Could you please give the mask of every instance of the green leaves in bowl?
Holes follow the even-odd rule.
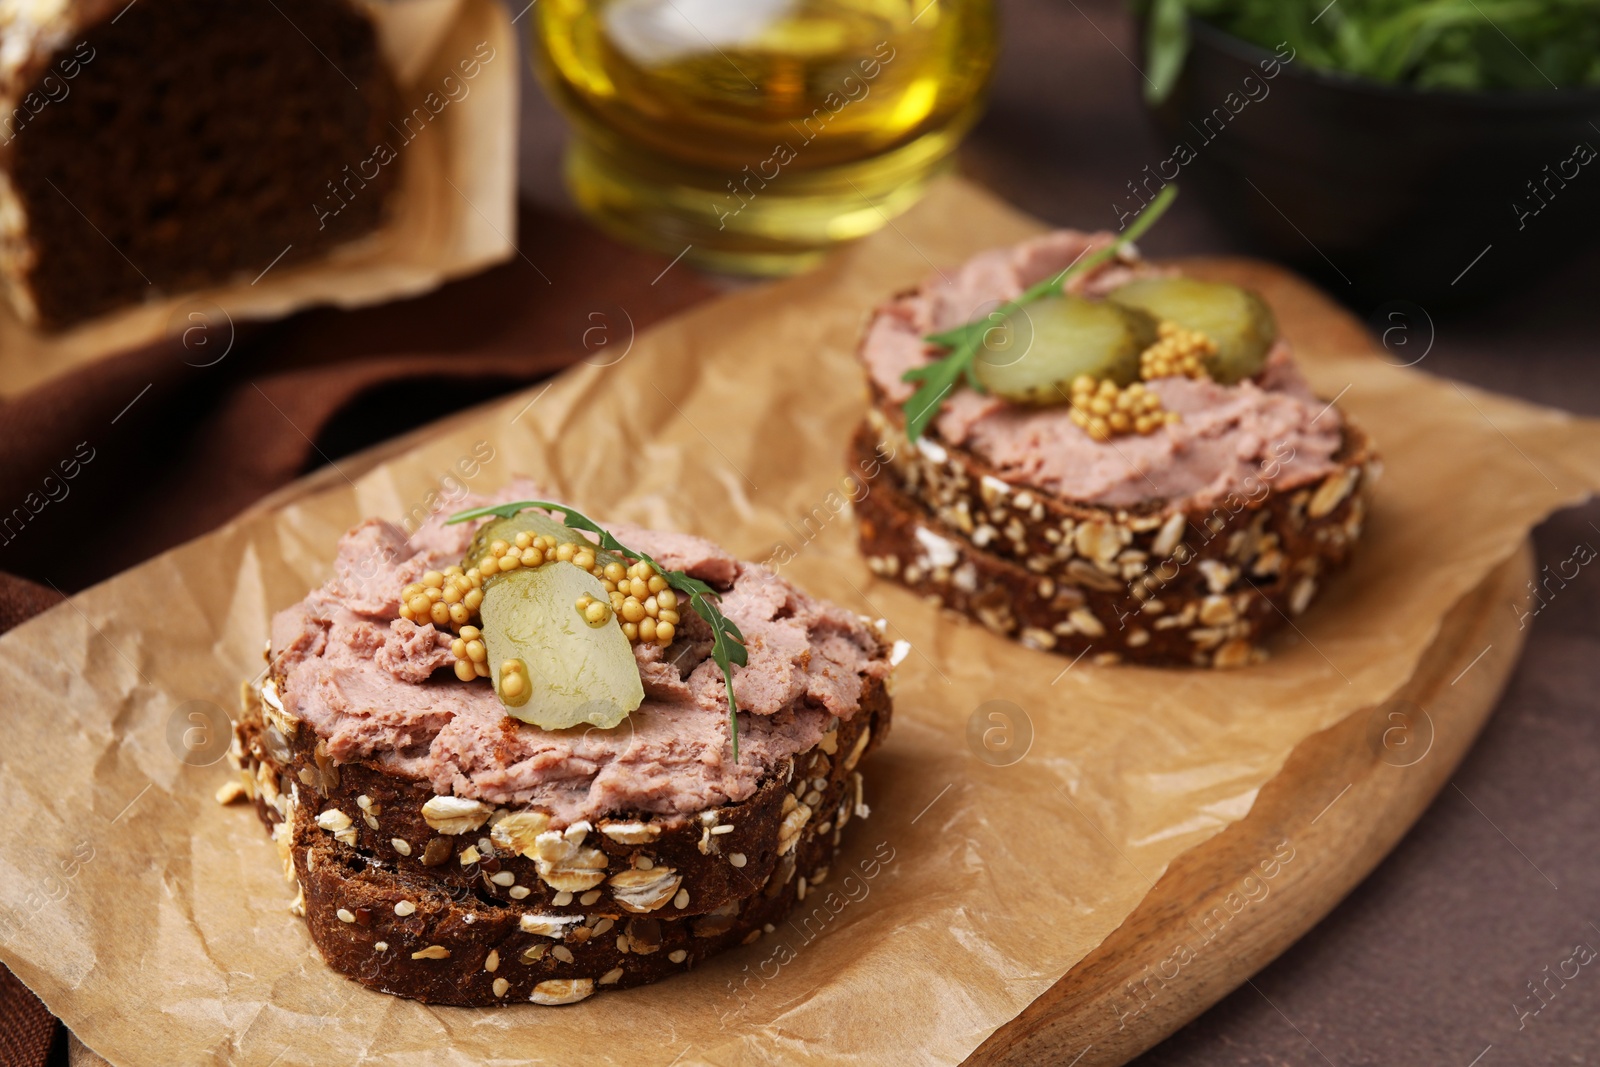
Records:
[[[1189,45],[1188,18],[1192,16],[1232,35],[1269,50],[1289,48],[1296,63],[1389,84],[1403,84],[1422,89],[1468,91],[1533,90],[1600,85],[1600,2],[1589,0],[1138,0],[1135,5],[1146,17],[1147,99],[1158,104],[1172,91]]]

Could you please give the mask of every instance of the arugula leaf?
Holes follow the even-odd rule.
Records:
[[[990,330],[1014,311],[1045,296],[1060,293],[1066,282],[1077,275],[1091,270],[1115,256],[1122,248],[1147,232],[1167,209],[1177,195],[1177,186],[1170,184],[1162,189],[1133,222],[1112,244],[1082,257],[1058,273],[1030,287],[1017,297],[1001,305],[984,318],[926,337],[926,342],[949,350],[936,361],[905,371],[901,380],[918,383],[918,388],[902,406],[908,440],[915,442],[937,415],[947,395],[962,381],[977,392],[984,391],[974,375],[974,364]]]
[[[606,529],[566,504],[544,501],[521,501],[472,509],[451,515],[445,522],[450,525],[487,517],[510,519],[523,510],[534,508],[561,513],[565,526],[596,534],[601,549],[648,563],[660,573],[674,591],[686,595],[690,608],[711,627],[713,638],[711,657],[723,673],[730,711],[729,719],[733,759],[738,762],[738,710],[733,688],[732,666],[748,666],[748,652],[742,633],[734,622],[721,613],[718,604],[721,595],[709,584],[682,571],[665,569],[646,553],[626,547]]]
[[[734,623],[721,613],[714,594],[698,591],[690,593],[690,607],[711,626],[713,633],[712,657],[722,671],[730,709],[730,729],[734,762],[738,763],[738,739],[737,704],[733,689],[732,665],[748,666],[748,653],[742,634]]]

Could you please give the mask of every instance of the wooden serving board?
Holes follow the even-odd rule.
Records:
[[[1454,606],[1409,683],[1384,706],[1363,708],[1298,745],[1279,773],[1262,788],[1248,816],[1175,860],[1133,912],[1106,940],[968,1058],[970,1066],[1039,1064],[1110,1067],[1128,1062],[1210,1008],[1306,934],[1378,866],[1444,787],[1493,711],[1517,661],[1526,635],[1503,605],[1522,593],[1535,569],[1530,543]],[[325,468],[261,501],[251,512],[272,510],[384,463],[450,427],[472,424],[481,414],[470,409],[339,462],[342,472]],[[1285,273],[1274,265],[1248,260],[1198,260],[1193,265],[1257,288]],[[1364,338],[1325,308],[1280,307],[1286,317],[1313,319],[1344,344],[1360,345]],[[1271,878],[1263,878],[1260,867],[1285,840],[1299,859],[1280,864]],[[94,1067],[105,1062],[78,1045],[91,1059],[73,1058],[73,1064]],[[1254,873],[1258,888],[1241,890],[1241,882]]]
[[[1359,711],[1299,745],[1279,773],[1263,787],[1249,815],[1174,861],[1134,912],[1104,942],[1011,1022],[994,1033],[966,1062],[971,1067],[1044,1064],[1101,1067],[1124,1064],[1205,1011],[1303,936],[1376,867],[1442,789],[1487,721],[1519,656],[1524,636],[1502,605],[1525,587],[1534,567],[1529,545],[1455,606],[1411,681],[1397,697],[1425,710],[1425,720],[1408,707],[1409,722],[1388,718],[1396,703]],[[72,1067],[109,1067],[106,1061],[73,1038],[69,1047]],[[1297,855],[1268,879],[1259,868],[1286,840]],[[1239,888],[1253,872],[1268,893],[1230,912],[1228,894],[1258,896],[1260,891]]]
[[[1138,907],[1104,942],[969,1057],[968,1067],[1038,1064],[1109,1067],[1126,1063],[1207,1010],[1302,937],[1377,866],[1444,787],[1495,707],[1520,654],[1525,634],[1504,606],[1524,590],[1535,569],[1532,547],[1527,545],[1453,608],[1410,682],[1389,703],[1359,711],[1298,745],[1279,773],[1262,788],[1248,816],[1173,861]],[[1262,871],[1285,841],[1298,858]]]
[[[1125,1063],[1210,1007],[1301,937],[1378,864],[1446,783],[1491,712],[1520,652],[1523,635],[1502,605],[1523,588],[1533,568],[1526,546],[1454,605],[1406,687],[1382,708],[1362,708],[1299,744],[1276,775],[1261,788],[1248,815],[1171,861],[1134,910],[1103,942],[1015,1017],[995,1031],[966,1061],[970,1064],[1054,1064],[1060,1067]],[[1295,322],[1336,350],[1371,346],[1360,327],[1323,298],[1270,265],[1243,261],[1209,261],[1208,270],[1277,291],[1280,320]],[[463,412],[325,468],[258,503],[252,515],[274,510],[361,475],[433,438],[474,424],[488,415],[485,409]],[[988,202],[959,190],[942,204],[970,205],[986,226],[998,216]],[[789,299],[816,299],[824,282],[799,278],[780,291]],[[918,239],[915,269],[922,267],[921,243],[942,261],[962,258],[913,227]],[[106,1062],[74,1041],[71,1063],[99,1067]],[[1293,849],[1293,861],[1273,860]],[[1411,717],[1389,718],[1394,709]]]

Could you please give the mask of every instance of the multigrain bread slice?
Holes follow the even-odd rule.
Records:
[[[399,614],[401,596],[425,587],[443,595],[444,572],[455,568],[475,543],[475,528],[438,517],[411,534],[376,519],[361,524],[341,538],[332,578],[274,617],[264,681],[247,684],[231,757],[240,777],[226,792],[250,799],[276,840],[314,939],[335,968],[378,989],[448,1003],[503,1004],[508,996],[560,1004],[597,989],[648,981],[748,936],[791,905],[824,870],[848,820],[866,814],[861,762],[889,731],[894,652],[881,624],[812,597],[765,568],[740,561],[703,538],[613,524],[607,532],[684,583],[702,581],[747,653],[726,676],[699,614],[661,635],[631,644],[616,670],[638,670],[642,696],[617,725],[549,729],[513,718],[492,680],[458,668],[484,653],[470,615],[456,632],[429,610],[427,623]],[[567,634],[567,603],[529,598],[519,625]],[[564,559],[551,540],[552,560],[519,562],[532,582],[583,570],[575,548]],[[552,662],[531,660],[533,685],[568,685]],[[513,948],[527,965],[514,982],[495,967]],[[620,625],[621,609],[579,632]],[[622,926],[623,943],[592,941]],[[650,595],[641,612],[674,607]],[[626,954],[651,958],[640,967],[618,961]]]
[[[438,797],[427,782],[404,778],[368,762],[337,763],[312,729],[276,707],[275,684],[269,679],[260,690],[246,686],[235,757],[243,784],[269,830],[289,821],[295,808],[308,810],[318,833],[397,873],[450,894],[470,893],[487,902],[534,908],[550,914],[621,918],[642,914],[704,915],[746,895],[782,868],[797,833],[807,826],[835,836],[861,801],[860,760],[888,736],[891,700],[882,680],[871,679],[856,715],[837,724],[814,749],[797,754],[763,780],[750,798],[685,816],[616,811],[583,831],[550,832],[545,818],[477,802]],[[444,817],[429,814],[436,807],[456,814]]]
[[[1234,581],[1212,593],[1225,593],[1247,576],[1259,589],[1324,574],[1343,563],[1359,537],[1367,509],[1366,487],[1373,481],[1376,458],[1364,432],[1347,422],[1330,472],[1313,484],[1282,493],[1260,481],[1251,492],[1238,492],[1201,503],[1149,501],[1127,507],[1107,507],[1068,501],[1038,489],[1005,481],[982,457],[967,449],[949,448],[925,435],[912,445],[897,418],[871,408],[853,447],[866,439],[879,456],[892,456],[888,466],[906,494],[981,550],[1062,584],[1109,592],[1162,588],[1165,600],[1173,582],[1162,582],[1152,569],[1169,558],[1188,568],[1210,558],[1235,569]]]
[[[1306,610],[1322,581],[1346,564],[1365,514],[1364,488],[1372,455],[1361,431],[1348,426],[1337,470],[1318,485],[1194,513],[1089,508],[999,481],[972,454],[928,444],[910,447],[877,412],[859,427],[851,445],[852,469],[868,470],[867,458],[892,453],[896,459],[869,481],[867,493],[856,503],[861,550],[870,569],[1023,644],[1073,657],[1089,654],[1094,662],[1237,667],[1263,658],[1260,640]]]
[[[1345,564],[1360,536],[1378,463],[1366,435],[1312,390],[1261,298],[1143,262],[1129,247],[1066,280],[1066,299],[1030,319],[1029,305],[1008,314],[965,372],[931,399],[915,391],[929,373],[948,372],[962,352],[928,340],[968,325],[1113,243],[1112,235],[1059,231],[984,253],[884,302],[870,317],[857,350],[872,402],[851,446],[856,461],[876,457],[873,495],[860,503],[861,545],[870,568],[1029,646],[1100,661],[1235,667],[1262,658],[1261,638],[1307,608],[1327,577]],[[1121,343],[1138,356],[1134,372],[1094,352],[1100,327],[1066,326],[1063,308],[1100,306],[1090,317],[1109,315],[1125,285],[1166,293],[1164,308],[1190,323],[1149,320],[1154,344],[1126,325]],[[983,389],[986,370],[997,373],[1032,358],[1031,369],[1006,388]],[[920,435],[907,432],[906,409],[913,406]]]
[[[491,876],[527,862],[477,838],[472,846],[488,851],[468,865],[468,877],[448,877],[443,870],[408,863],[391,849],[368,850],[342,830],[330,830],[320,815],[334,808],[296,773],[277,766],[266,749],[282,749],[280,725],[261,716],[261,705],[247,703],[233,751],[248,795],[279,846],[288,879],[300,888],[294,904],[329,966],[372,989],[434,1003],[479,1007],[521,1001],[550,1005],[574,1003],[600,990],[638,985],[681,971],[716,953],[761,939],[827,877],[847,823],[868,813],[858,762],[887,732],[887,707],[866,710],[841,727],[839,748],[801,754],[786,774],[774,775],[758,795],[782,798],[775,806],[731,805],[690,818],[657,839],[666,846],[631,849],[625,871],[672,880],[667,871],[712,870],[725,877],[702,877],[697,885],[726,884],[737,892],[694,899],[683,886],[619,907],[616,893],[602,891],[590,907],[550,907],[547,898],[506,899]],[[341,782],[353,768],[340,767]]]

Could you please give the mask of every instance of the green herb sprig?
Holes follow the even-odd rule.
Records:
[[[721,613],[718,605],[719,595],[712,586],[681,571],[665,569],[646,553],[625,546],[602,526],[565,504],[543,501],[522,501],[473,509],[454,514],[446,520],[446,524],[456,524],[486,517],[508,519],[525,510],[535,508],[562,513],[565,526],[595,534],[603,550],[646,562],[659,571],[671,589],[688,597],[689,607],[710,626],[713,634],[711,657],[723,673],[729,705],[729,720],[734,762],[738,761],[738,743],[737,704],[733,689],[732,666],[747,667],[748,653],[742,633],[734,622]]]
[[[1147,232],[1168,208],[1177,195],[1177,186],[1169,184],[1162,188],[1128,228],[1108,246],[1086,255],[1056,274],[1030,287],[1017,297],[1001,305],[984,318],[926,337],[928,343],[947,349],[946,353],[934,362],[906,371],[901,380],[918,383],[918,388],[902,406],[908,440],[916,441],[937,415],[949,393],[963,380],[977,392],[985,392],[974,373],[973,366],[984,345],[986,336],[995,324],[1022,307],[1046,296],[1060,293],[1065,283],[1076,275],[1090,271],[1112,258],[1124,247]]]

